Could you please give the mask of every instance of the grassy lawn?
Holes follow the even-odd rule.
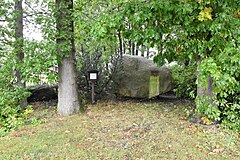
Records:
[[[86,112],[67,117],[58,116],[55,112],[56,107],[50,107],[43,109],[37,109],[33,115],[41,119],[42,124],[35,126],[30,125],[1,138],[0,145],[0,160],[6,160],[11,159],[15,160],[20,159],[26,160],[37,159],[42,160],[55,159],[106,160],[110,159],[131,160],[160,160],[164,159],[195,160],[218,159],[216,160],[236,159],[240,159],[240,144],[236,135],[227,132],[219,127],[214,126],[210,127],[193,124],[189,122],[184,118],[186,109],[192,104],[185,102],[141,102],[111,102],[100,102],[93,106],[89,105]]]

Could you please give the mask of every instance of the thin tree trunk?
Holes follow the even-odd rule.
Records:
[[[147,49],[147,59],[151,58],[150,57],[150,51],[148,47]]]
[[[18,65],[22,63],[23,63],[24,56],[23,47],[24,43],[23,38],[23,15],[22,0],[15,0],[15,11],[16,15],[15,22],[15,50],[17,58],[18,64]],[[20,69],[19,68],[15,70],[15,75],[17,79],[17,86],[19,86],[25,88],[26,86],[26,84],[22,82],[22,78]],[[25,108],[27,105],[27,100],[25,100],[21,105],[22,108]]]
[[[58,34],[57,43],[57,50],[58,54],[62,57],[61,60],[58,65],[59,67],[59,77],[60,77],[58,89],[58,113],[61,115],[66,116],[70,115],[79,111],[80,106],[77,88],[77,84],[76,63],[75,55],[74,32],[74,27],[72,18],[71,14],[73,9],[73,0],[56,0],[57,10],[58,8],[57,17],[57,31],[59,35]]]
[[[131,47],[132,49],[131,43],[132,45],[131,40],[129,40],[128,43],[129,47],[128,45],[129,53],[131,55],[132,55],[131,50],[132,52]]]
[[[123,54],[126,54],[126,45],[124,39],[123,42]]]
[[[138,57],[138,52],[139,48],[138,44],[136,44],[136,51],[135,52]]]
[[[132,42],[132,55],[136,55],[135,52],[135,44],[136,43]]]
[[[143,44],[141,46],[141,56],[144,57],[145,48]]]
[[[120,51],[120,55],[122,58],[123,52],[123,43],[121,35],[121,31],[118,31],[119,47]]]

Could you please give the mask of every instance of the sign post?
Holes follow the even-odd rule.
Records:
[[[96,70],[90,70],[92,71],[88,71],[88,78],[91,84],[92,89],[91,96],[91,103],[94,104],[95,102],[95,98],[94,100],[95,93],[94,86],[96,82],[98,79],[98,71]]]

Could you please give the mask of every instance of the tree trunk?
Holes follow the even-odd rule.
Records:
[[[217,106],[214,102],[213,85],[213,79],[210,75],[205,81],[207,85],[205,86],[207,87],[202,87],[201,83],[202,82],[198,82],[197,95],[197,96],[201,98],[202,96],[203,98],[203,96],[207,98],[207,102],[211,104],[213,107],[217,107]],[[206,38],[207,42],[208,40],[209,42],[212,37],[212,34],[209,32]],[[196,55],[197,62],[201,62],[201,59],[199,55]],[[212,51],[211,50],[207,50],[207,56],[211,56],[210,55]],[[198,72],[198,67],[197,69],[197,77],[198,81],[199,81]]]
[[[135,52],[138,57],[138,55],[139,45],[137,43],[136,46],[136,51]]]
[[[19,66],[22,62],[23,63],[24,56],[23,47],[24,44],[23,39],[23,15],[22,0],[15,0],[15,35],[15,51],[17,58],[17,63]],[[25,88],[26,86],[26,84],[22,82],[22,78],[20,70],[18,66],[17,69],[15,71],[15,75],[17,79],[17,86],[19,86]],[[27,105],[27,100],[24,100],[24,101],[21,105],[22,108],[25,108]]]
[[[70,115],[79,111],[80,106],[77,89],[77,85],[76,62],[75,55],[74,32],[74,27],[72,18],[73,4],[73,0],[56,0],[57,10],[58,8],[57,17],[57,30],[58,34],[57,41],[57,51],[58,53],[61,58],[61,60],[58,65],[58,70],[60,81],[59,79],[58,94],[58,113],[61,115],[66,116]]]
[[[144,57],[145,47],[142,43],[141,47],[140,52],[141,50],[141,56]]]
[[[119,47],[120,55],[122,58],[123,54],[123,43],[121,35],[121,31],[118,31]]]
[[[126,54],[126,42],[123,40],[122,39],[123,45],[123,54]]]
[[[213,88],[213,79],[212,77],[208,77],[206,80],[207,86],[203,86],[202,83],[204,82],[200,82],[198,74],[198,70],[197,72],[197,78],[198,82],[197,85],[198,83],[197,88],[197,96],[201,98],[202,97],[208,97],[208,102],[210,102],[212,106],[216,106],[216,104],[214,104],[213,99],[214,99]]]
[[[204,80],[200,80],[199,75],[199,67],[201,60],[200,56],[197,53],[196,55],[196,61],[198,62],[196,76],[197,74],[197,97],[201,102],[202,103],[207,103],[211,104],[212,107],[217,107],[217,106],[214,102],[213,84],[213,78],[210,76],[206,79],[203,81]],[[207,85],[203,85],[204,81],[205,81]]]
[[[150,57],[150,51],[148,47],[147,49],[147,59],[151,58]]]
[[[130,48],[132,48],[131,44],[132,44],[131,40],[128,40],[128,45],[129,55],[132,55],[132,49]]]
[[[132,55],[136,55],[135,52],[135,43],[133,41],[131,47],[132,45]]]

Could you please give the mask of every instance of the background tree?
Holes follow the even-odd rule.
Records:
[[[23,28],[23,13],[22,0],[15,0],[15,6],[14,10],[15,12],[14,18],[15,16],[15,35],[14,50],[15,54],[16,54],[18,66],[15,70],[15,74],[17,79],[17,86],[21,87],[26,88],[26,84],[27,83],[23,82],[21,71],[21,67],[24,59],[24,50],[23,52],[24,47]],[[23,103],[21,105],[22,108],[25,108],[27,105],[27,100],[25,99]]]
[[[39,13],[38,8],[32,7],[35,5],[25,5],[30,1],[24,1],[25,3],[24,12],[22,12],[21,1],[0,1],[0,35],[1,33],[0,42],[0,127],[0,136],[11,130],[23,125],[26,117],[25,111],[30,114],[28,106],[24,111],[21,107],[25,106],[24,103],[29,95],[26,88],[22,87],[28,82],[28,86],[34,84],[40,84],[41,76],[42,74],[46,74],[49,79],[55,80],[56,78],[53,72],[49,72],[48,68],[53,66],[57,61],[56,54],[53,54],[55,49],[55,45],[51,45],[46,41],[42,41],[42,42],[31,39],[28,34],[31,29],[35,27],[35,23],[33,18],[35,15],[38,20],[41,15],[34,13]],[[25,25],[25,34],[24,36],[23,28]]]

